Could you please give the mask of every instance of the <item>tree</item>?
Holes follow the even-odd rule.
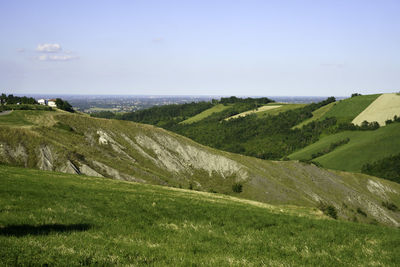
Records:
[[[0,104],[2,105],[6,103],[7,98],[6,94],[2,93],[0,97]]]
[[[61,99],[62,98],[57,98],[56,101],[57,108],[73,113],[74,111],[72,107],[68,102]]]
[[[236,183],[232,185],[232,191],[236,193],[241,193],[242,191],[243,185],[240,183]]]
[[[362,95],[358,93],[354,93],[350,96],[353,97],[360,96]]]

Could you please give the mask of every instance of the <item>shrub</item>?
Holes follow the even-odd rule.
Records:
[[[74,130],[73,128],[66,124],[60,123],[62,122],[57,122],[53,127],[63,130],[71,132],[75,131]]]
[[[241,193],[243,188],[243,185],[240,183],[236,183],[232,185],[232,191],[236,193]]]
[[[357,209],[357,213],[361,214],[362,216],[367,217],[367,215],[359,206]]]
[[[336,208],[332,205],[326,204],[328,203],[320,202],[318,206],[319,209],[326,215],[334,219],[338,219],[337,212]]]
[[[382,206],[383,206],[389,210],[393,211],[397,211],[399,210],[397,206],[393,203],[385,201],[386,202],[382,202]]]

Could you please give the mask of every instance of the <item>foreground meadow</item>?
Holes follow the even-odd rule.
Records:
[[[111,180],[103,178],[95,178],[11,167],[0,165],[0,265],[143,265],[148,264],[158,266],[164,265],[181,266],[193,265],[278,266],[310,265],[329,266],[374,266],[378,265],[395,266],[400,264],[400,230],[393,228],[332,220],[324,217],[314,210],[294,207],[276,207],[238,199],[222,195]]]

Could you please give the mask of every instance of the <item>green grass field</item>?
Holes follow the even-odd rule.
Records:
[[[25,111],[21,111],[17,110],[19,111],[13,111],[10,113],[9,114],[0,116],[0,126],[25,126],[32,125],[31,123],[26,120],[24,114],[27,112]],[[33,114],[36,113],[40,113],[43,111],[28,111]]]
[[[321,119],[324,119],[330,117],[336,117],[339,122],[350,122],[359,114],[366,108],[377,98],[381,95],[379,94],[372,95],[363,95],[345,99],[339,101],[322,116]]]
[[[301,150],[294,153],[289,156],[290,159],[310,159],[312,154],[319,152],[328,147],[332,143],[348,138],[350,138],[350,142],[347,144],[339,147],[333,151],[327,154],[317,158],[314,160],[320,163],[325,167],[333,169],[359,172],[362,166],[369,162],[373,162],[382,158],[399,153],[400,149],[400,123],[394,123],[374,131],[347,131],[332,135],[327,136],[315,143]]]
[[[229,105],[218,104],[192,117],[181,122],[180,123],[186,124],[190,124],[201,120],[206,118],[211,115],[211,114],[220,112],[230,107]]]
[[[310,118],[293,127],[293,129],[298,128],[300,128],[305,125],[313,121],[318,120],[330,110],[335,104],[334,102],[333,102],[318,109],[311,113],[314,115]]]
[[[118,181],[11,167],[0,165],[0,265],[54,265],[71,266],[75,265],[194,266],[296,266],[362,266],[371,265],[398,266],[400,262],[400,229],[338,221],[310,215],[296,216],[285,212],[285,207],[273,207],[251,203],[222,195]]]

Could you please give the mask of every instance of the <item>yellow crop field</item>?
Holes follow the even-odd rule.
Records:
[[[356,125],[360,125],[364,121],[372,122],[374,121],[378,122],[381,126],[385,125],[385,121],[389,119],[393,119],[394,115],[400,116],[400,95],[395,93],[390,94],[383,94],[374,101],[351,122]]]

